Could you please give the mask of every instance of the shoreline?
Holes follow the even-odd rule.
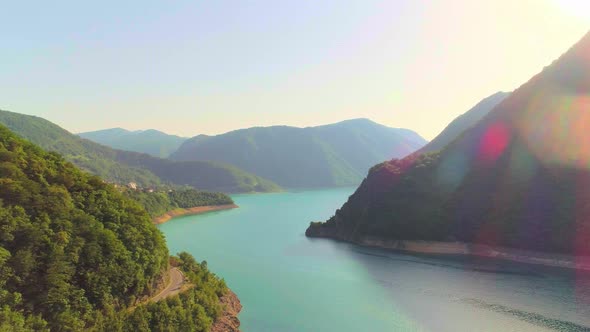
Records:
[[[350,240],[324,234],[315,234],[308,237],[317,238],[325,238],[347,242],[361,246],[391,250],[408,253],[412,253],[438,255],[453,255],[472,256],[485,258],[498,259],[527,264],[569,269],[590,272],[590,256],[575,256],[563,254],[554,254],[528,250],[469,243],[459,242],[425,241],[411,240],[393,240],[367,236],[357,240]]]
[[[227,204],[225,205],[219,205],[201,206],[189,208],[181,208],[169,211],[162,215],[157,217],[153,218],[152,222],[157,225],[165,223],[173,219],[178,217],[192,215],[196,215],[209,212],[225,210],[232,209],[240,207],[235,204]]]
[[[220,316],[216,319],[211,327],[211,332],[240,332],[240,327],[241,323],[238,316],[242,309],[242,305],[239,299],[235,293],[230,289],[228,289],[228,292],[220,298],[220,302],[224,309]]]

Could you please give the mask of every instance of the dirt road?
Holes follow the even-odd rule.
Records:
[[[169,271],[170,281],[167,287],[158,294],[150,299],[151,302],[157,302],[168,297],[178,294],[181,290],[181,289],[185,282],[184,276],[181,271],[177,268],[171,268]]]

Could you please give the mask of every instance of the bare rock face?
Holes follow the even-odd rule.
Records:
[[[242,308],[242,306],[236,294],[230,290],[229,292],[220,299],[223,306],[224,306],[224,310],[220,317],[218,317],[211,328],[211,332],[240,332],[239,328],[240,324],[238,317],[238,315]]]

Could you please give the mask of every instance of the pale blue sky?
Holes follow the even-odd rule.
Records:
[[[106,1],[87,3],[76,1],[1,1],[0,38],[3,46],[0,52],[0,109],[41,116],[73,132],[119,127],[134,129],[153,128],[180,135],[213,134],[249,126],[280,124],[303,126],[328,123],[356,117],[366,117],[390,126],[411,128],[430,140],[450,121],[484,97],[499,90],[512,90],[543,68],[580,38],[590,27],[590,15],[577,15],[590,10],[584,1],[568,0],[498,1],[443,0],[421,1],[260,1]]]

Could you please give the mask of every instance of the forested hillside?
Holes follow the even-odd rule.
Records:
[[[199,263],[189,253],[183,252],[176,257],[171,257],[172,264],[179,267],[183,272],[189,284],[188,288],[179,294],[157,302],[146,303],[131,309],[116,312],[112,311],[100,316],[92,330],[104,332],[151,331],[157,332],[186,332],[191,331],[204,332],[209,330],[224,309],[219,300],[229,291],[224,281],[208,270],[206,261]]]
[[[227,195],[221,193],[205,192],[190,189],[184,190],[175,190],[170,192],[166,191],[160,192],[150,192],[134,190],[126,190],[125,194],[142,205],[151,217],[157,217],[169,211],[181,208],[183,209],[204,206],[225,205],[234,203],[232,199]]]
[[[199,190],[218,191],[229,193],[254,192],[269,192],[280,191],[282,188],[273,182],[247,172],[230,165],[222,163],[209,161],[174,161],[167,159],[157,158],[144,154],[118,150],[113,150],[115,160],[120,163],[131,167],[144,168],[157,175],[163,182],[170,183],[181,186],[190,186]]]
[[[0,124],[4,124],[15,133],[48,151],[54,151],[59,153],[79,167],[101,177],[109,182],[126,184],[132,182],[136,183],[142,187],[157,187],[163,185],[186,185],[202,190],[232,192],[264,192],[281,190],[276,184],[232,166],[219,163],[207,162],[175,162],[140,153],[116,150],[79,137],[42,118],[5,111],[0,111]]]
[[[4,312],[16,326],[21,323],[37,331],[45,326],[57,331],[79,330],[94,321],[99,311],[127,306],[153,290],[167,266],[168,252],[162,235],[151,223],[148,216],[137,203],[127,199],[99,178],[85,174],[55,153],[48,153],[10,133],[5,127],[0,126],[0,253],[0,282],[1,287],[0,302]]]
[[[438,153],[417,155],[380,164],[374,167],[367,178],[341,209],[327,223],[313,223],[307,231],[308,236],[322,236],[354,241],[369,236],[390,239],[460,241],[590,256],[590,223],[587,218],[590,214],[590,168],[590,120],[588,109],[590,101],[590,33],[564,55],[507,97],[474,126]]]
[[[186,252],[173,260],[186,274],[193,287],[180,295],[154,304],[140,305],[132,311],[125,309],[150,297],[162,283],[167,270],[169,257],[163,236],[140,205],[97,177],[84,173],[55,153],[48,153],[18,137],[0,124],[0,331],[7,331],[147,331],[206,331],[221,311],[219,299],[228,290],[224,282],[208,271],[206,263],[199,264]],[[186,191],[170,195],[175,204],[196,204],[198,200],[219,199],[223,197]]]
[[[6,111],[0,110],[0,123],[8,127],[11,131],[48,151],[53,151],[57,152],[81,168],[101,177],[108,181],[116,183],[125,183],[134,182],[145,187],[161,185],[162,181],[158,177],[148,170],[128,166],[117,162],[114,157],[116,153],[112,149],[75,136],[64,129],[42,118]]]

